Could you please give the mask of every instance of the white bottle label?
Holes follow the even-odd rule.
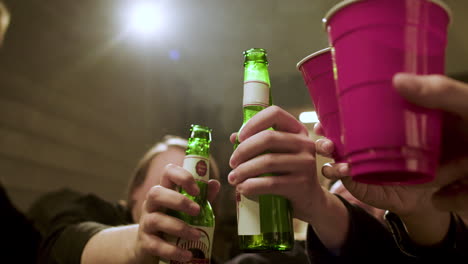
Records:
[[[267,83],[260,81],[255,81],[251,80],[253,81],[248,81],[244,82],[243,106],[251,106],[251,105],[267,107],[269,106],[269,86]]]
[[[181,262],[173,260],[160,259],[159,264],[210,264],[212,250],[214,227],[192,226],[199,230],[201,234],[200,239],[195,241],[191,240],[186,240],[176,237],[171,236],[165,239],[169,242],[181,248],[188,250],[192,252],[193,256],[192,260],[185,262]]]
[[[238,235],[261,235],[260,222],[260,210],[259,205],[258,196],[252,197],[247,197],[236,192],[237,211],[238,229]]]
[[[208,182],[209,178],[209,160],[206,158],[201,156],[193,155],[187,155],[184,160],[183,164],[183,168],[187,170],[192,174],[195,179],[201,181]]]

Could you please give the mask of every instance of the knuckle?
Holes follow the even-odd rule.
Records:
[[[190,206],[193,201],[192,201],[186,197],[185,196],[180,200],[178,206],[179,204],[180,209],[186,209],[190,208]]]
[[[166,164],[163,168],[163,173],[165,174],[169,172],[175,168],[175,165],[171,163]]]
[[[269,108],[273,115],[275,116],[282,113],[282,109],[279,107],[275,105],[271,106]]]
[[[262,155],[262,156],[264,164],[264,166],[269,168],[273,167],[276,163],[276,160],[272,154],[266,154]]]
[[[179,178],[180,178],[181,185],[182,184],[184,185],[194,183],[195,181],[192,175],[189,171],[183,171],[185,172],[181,174]]]
[[[154,214],[149,214],[145,215],[142,223],[143,227],[143,231],[146,233],[151,232],[151,230],[157,230],[159,225],[163,220],[161,219],[157,219]]]
[[[304,155],[303,160],[306,165],[306,166],[311,167],[309,166],[314,165],[314,169],[315,167],[316,160],[315,157],[312,155]]]
[[[149,214],[145,215],[143,215],[140,223],[142,231],[144,232],[148,232],[147,231],[150,225],[151,220]]]
[[[316,143],[311,140],[307,139],[303,139],[301,143],[300,144],[306,152],[312,153],[315,154],[316,150]]]
[[[143,243],[141,247],[143,251],[148,253],[149,254],[154,256],[158,256],[161,255],[160,248],[160,243],[157,241],[151,240]]]
[[[266,130],[262,131],[262,132],[264,139],[264,141],[269,142],[273,142],[277,139],[276,132],[272,130]]]
[[[157,200],[161,197],[162,187],[160,185],[156,185],[156,186],[151,187],[147,194],[147,200],[153,201]]]
[[[178,234],[178,235],[182,235],[186,233],[187,233],[187,227],[184,223],[180,222],[176,222],[178,223],[173,223],[174,232]]]
[[[268,189],[272,189],[271,190],[278,188],[276,187],[282,187],[278,185],[280,185],[272,176],[271,180],[267,181],[266,185]]]
[[[244,156],[246,152],[244,151],[245,147],[245,145],[241,144],[239,144],[237,148],[234,151],[232,155],[233,156],[237,158],[239,157],[243,157]]]
[[[187,224],[183,223],[185,224],[181,225],[179,232],[180,235],[184,237],[190,237],[191,231],[191,229]]]

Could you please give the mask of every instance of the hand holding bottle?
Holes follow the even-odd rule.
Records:
[[[315,154],[315,145],[308,135],[307,129],[291,115],[277,106],[271,106],[260,112],[247,122],[238,136],[240,143],[231,156],[230,165],[233,169],[228,177],[229,182],[234,185],[241,194],[249,195],[274,194],[283,196],[290,200],[295,217],[304,221],[310,222],[312,210],[321,199],[317,199],[323,192],[320,186],[316,175]],[[272,173],[277,176],[255,177],[267,173]],[[230,139],[233,143],[237,134],[233,134]],[[265,130],[272,127],[276,130]]]
[[[179,186],[185,190],[191,195],[198,195],[200,191],[195,180],[190,172],[177,165],[169,164],[165,168],[160,184],[151,188],[147,195],[147,199],[144,203],[142,209],[143,213],[139,223],[139,228],[135,252],[137,255],[148,256],[156,256],[168,259],[176,260],[181,262],[188,261],[192,258],[192,253],[165,241],[163,236],[168,235],[178,237],[189,240],[197,240],[200,236],[200,232],[183,221],[174,217],[165,214],[166,209],[183,212],[194,216],[198,214],[200,210],[200,206],[195,202],[175,190],[175,186]],[[220,188],[220,183],[216,180],[210,180],[208,183],[208,192],[207,197],[209,201],[213,201],[218,193]]]
[[[284,110],[276,106],[271,106],[260,112],[247,122],[238,136],[240,143],[231,157],[230,164],[233,170],[228,176],[229,182],[236,187],[239,192],[246,195],[273,194],[285,196],[291,203],[294,217],[311,224],[322,242],[327,248],[332,249],[340,248],[345,241],[349,223],[347,210],[341,201],[334,195],[320,185],[317,177],[315,155],[315,144],[308,136],[307,128],[295,118]],[[276,176],[255,177],[264,173],[272,173]],[[231,142],[235,141],[236,133],[231,136]],[[264,130],[272,126],[275,130]],[[258,156],[260,153],[269,153]]]

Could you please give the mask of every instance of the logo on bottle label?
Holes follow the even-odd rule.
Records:
[[[238,235],[261,235],[260,222],[260,210],[258,196],[252,197],[247,197],[237,192],[236,193],[237,214],[238,226]]]
[[[201,181],[208,182],[209,178],[209,160],[206,158],[201,156],[193,155],[189,155],[184,158],[183,168],[187,170],[192,174],[195,179]]]
[[[172,260],[169,261],[162,259],[158,263],[160,264],[209,264],[211,258],[212,240],[214,231],[214,227],[191,226],[200,231],[201,235],[200,239],[195,241],[178,238],[172,236],[166,239],[168,242],[172,243],[181,248],[191,251],[193,256],[192,260],[187,262],[183,262]]]
[[[244,87],[243,106],[259,106],[268,107],[269,105],[269,97],[270,93],[269,90],[269,85],[266,83],[261,81],[251,80],[252,81],[248,81],[244,82]]]

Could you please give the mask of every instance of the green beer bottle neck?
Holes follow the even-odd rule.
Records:
[[[247,57],[246,60],[244,64],[244,82],[253,81],[260,81],[266,83],[269,87],[270,85],[270,80],[268,70],[268,66],[267,62],[253,61],[249,61]]]
[[[202,126],[194,125],[191,130],[192,131],[191,136],[188,141],[188,146],[186,150],[186,160],[188,156],[194,157],[193,156],[199,157],[206,160],[207,170],[206,172],[209,176],[209,163],[210,151],[211,133],[211,129]],[[207,191],[208,187],[206,181],[196,180],[197,184],[200,190],[199,196],[192,196],[182,189],[181,193],[188,197],[190,199],[198,203],[202,206],[206,203]]]
[[[190,138],[188,142],[188,146],[186,150],[186,155],[194,155],[201,156],[207,158],[209,158],[210,152],[210,140],[207,138],[203,138],[199,137],[193,138],[194,137]]]
[[[251,49],[244,52],[244,86],[243,109],[243,123],[240,131],[247,122],[256,114],[272,104],[270,88],[270,81],[268,69],[268,63],[265,50],[261,49]],[[236,147],[238,143],[234,145]]]

